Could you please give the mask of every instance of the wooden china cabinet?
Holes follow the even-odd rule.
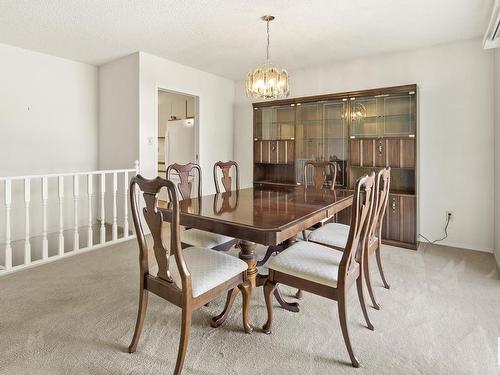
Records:
[[[414,249],[418,247],[417,212],[417,85],[402,86],[273,101],[254,103],[254,185],[266,184],[296,186],[304,183],[304,164],[308,161],[333,161],[337,164],[336,189],[351,190],[359,176],[386,166],[391,166],[391,191],[383,227],[384,243]],[[350,211],[345,209],[338,217],[339,222],[349,223]]]

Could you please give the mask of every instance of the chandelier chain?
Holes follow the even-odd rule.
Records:
[[[270,32],[270,28],[269,26],[270,20],[267,20],[267,49],[266,53],[267,61],[269,61],[270,49]]]

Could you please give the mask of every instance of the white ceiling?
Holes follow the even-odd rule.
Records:
[[[184,64],[236,80],[244,78],[248,70],[265,59],[265,23],[258,18],[266,13],[278,17],[271,25],[271,59],[289,70],[293,70],[326,62],[416,48],[482,36],[486,29],[493,0],[244,0],[37,0],[0,0],[0,42],[75,60],[97,65],[140,50]]]

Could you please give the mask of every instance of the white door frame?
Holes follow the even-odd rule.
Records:
[[[156,172],[158,171],[158,119],[159,115],[158,106],[158,101],[159,91],[182,95],[192,97],[194,98],[194,117],[195,139],[195,155],[193,155],[193,160],[200,165],[199,135],[199,103],[200,97],[194,94],[173,90],[157,84],[155,87],[155,133],[154,140],[155,158],[154,156]]]

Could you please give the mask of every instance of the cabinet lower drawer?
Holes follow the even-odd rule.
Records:
[[[295,142],[292,140],[256,140],[254,143],[254,163],[275,164],[294,164],[295,148]]]
[[[416,199],[414,196],[410,196],[390,194],[383,223],[382,231],[383,239],[412,244],[416,244],[417,240],[416,235]]]
[[[415,168],[415,138],[378,138],[376,139],[350,139],[349,144],[350,166],[373,167],[384,167],[389,166],[395,168]]]

